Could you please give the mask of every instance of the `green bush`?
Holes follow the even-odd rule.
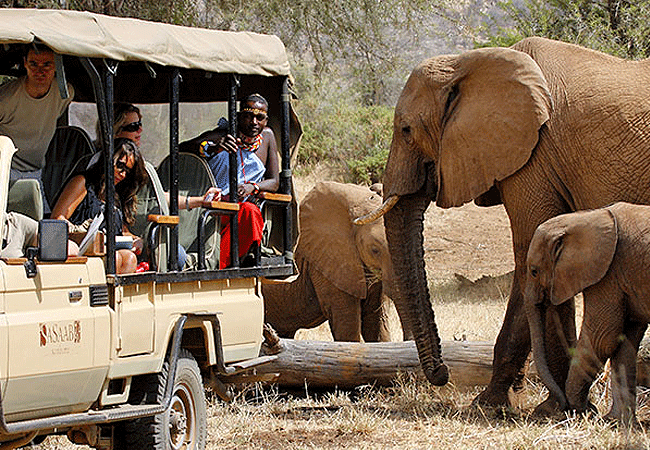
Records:
[[[476,46],[507,46],[527,36],[541,36],[573,43],[614,55],[625,58],[638,59],[650,56],[650,22],[646,19],[650,13],[650,0],[638,0],[634,2],[615,0],[603,2],[576,0],[503,0],[496,3],[507,19],[505,26],[495,26],[490,30],[486,30],[487,38]]]
[[[303,168],[312,168],[320,163],[324,163],[343,173],[341,181],[369,184],[380,181],[388,154],[392,132],[392,124],[393,108],[382,106],[367,106],[351,101],[325,102],[319,103],[313,100],[298,101],[297,110],[303,124],[303,135],[297,161]]]

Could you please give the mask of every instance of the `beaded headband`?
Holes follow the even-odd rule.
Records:
[[[266,115],[267,113],[266,111],[256,108],[245,108],[240,111],[242,112],[251,112],[256,115],[258,114],[262,114]]]

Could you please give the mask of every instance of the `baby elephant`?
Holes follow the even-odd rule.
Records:
[[[569,408],[579,411],[587,410],[590,386],[608,358],[611,360],[613,405],[607,416],[625,423],[636,422],[636,358],[639,345],[650,319],[650,206],[617,203],[605,208],[562,215],[549,220],[538,227],[530,244],[527,259],[527,276],[524,296],[530,329],[533,352],[540,376],[562,409]],[[566,303],[582,290],[584,298],[584,319],[575,352],[571,351],[572,361],[563,392],[548,369],[547,359],[558,355],[546,355],[544,343],[545,324],[541,319],[543,309],[568,307]],[[567,342],[567,350],[573,343]]]

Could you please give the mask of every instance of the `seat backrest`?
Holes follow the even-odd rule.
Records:
[[[168,242],[167,233],[167,229],[161,227],[153,237],[155,241],[149,241],[151,227],[156,226],[148,222],[147,217],[151,214],[156,214],[169,215],[169,208],[165,196],[163,188],[153,165],[145,160],[145,166],[148,176],[148,181],[140,190],[137,194],[137,208],[134,224],[129,227],[132,233],[144,239],[146,247],[145,250],[149,258],[150,263],[153,263],[152,268],[161,271],[166,271],[167,265],[167,254],[166,243]]]
[[[64,126],[57,128],[48,148],[45,158],[45,164],[42,170],[41,176],[45,192],[45,196],[50,206],[53,207],[65,183],[75,166],[85,156],[95,153],[95,148],[86,132],[81,128],[74,126]]]
[[[19,179],[10,181],[9,187],[8,198],[7,211],[12,211],[21,213],[30,217],[38,221],[43,219],[43,203],[39,181],[35,179]]]
[[[205,161],[194,154],[180,152],[178,156],[178,171],[179,195],[184,196],[203,196],[208,189],[216,185],[213,175]],[[185,268],[191,268],[195,265],[197,260],[196,255],[198,251],[198,233],[197,228],[202,208],[195,208],[191,210],[179,210],[179,242],[185,249],[188,256]],[[211,218],[207,221],[205,234],[206,264],[206,269],[219,269],[219,251],[220,239],[218,219]],[[168,156],[160,164],[157,171],[164,190],[169,192],[169,181],[170,161]]]
[[[164,191],[157,174],[156,170],[152,164],[145,160],[145,168],[148,174],[148,182],[137,192],[137,211],[135,215],[135,223],[129,227],[130,231],[134,234],[138,236],[144,237],[148,225],[147,216],[151,214],[156,214],[169,215],[169,208],[166,200],[164,196]]]

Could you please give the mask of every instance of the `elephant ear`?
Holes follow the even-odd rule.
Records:
[[[551,220],[560,222],[562,230],[549,247],[551,255],[555,262],[553,274],[551,293],[551,302],[555,305],[563,303],[588,287],[598,283],[605,275],[609,269],[616,250],[618,235],[615,217],[608,209],[600,209],[590,211],[580,212],[564,215]]]
[[[528,54],[507,48],[483,48],[460,54],[456,62],[457,66],[449,88],[449,95],[443,117],[438,170],[439,186],[437,204],[442,207],[459,206],[488,191],[495,183],[510,176],[526,164],[539,139],[539,129],[549,119],[552,108],[552,101],[546,80],[540,68]]]
[[[305,258],[309,263],[309,268],[318,270],[339,289],[357,298],[365,298],[367,294],[364,266],[356,246],[353,219],[381,206],[381,198],[366,187],[332,182],[320,182],[306,195],[300,206],[300,234],[296,252],[296,258]]]

